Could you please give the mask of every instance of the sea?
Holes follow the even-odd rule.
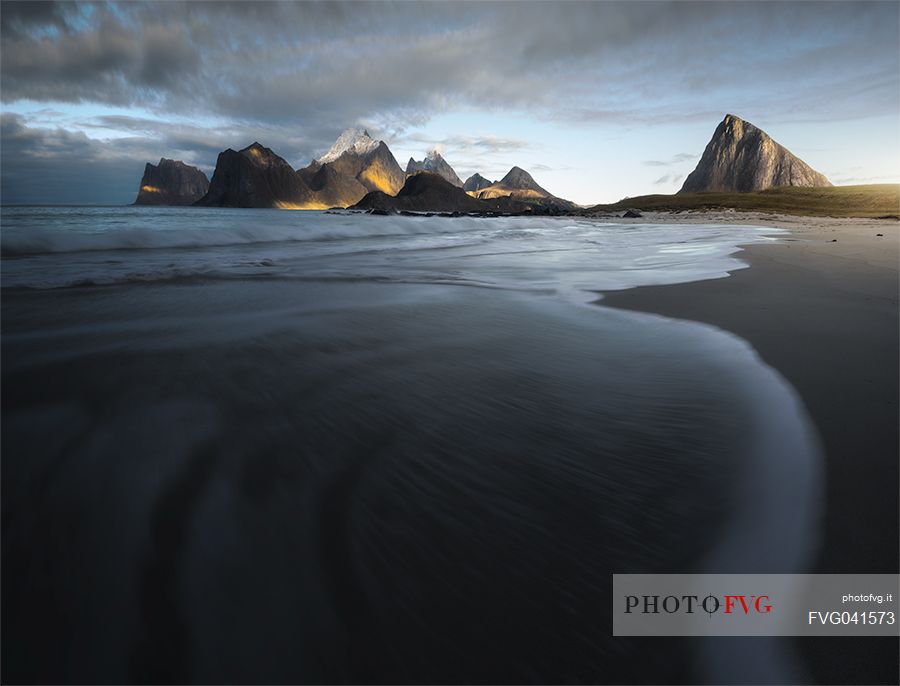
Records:
[[[375,216],[351,212],[129,207],[4,207],[0,213],[2,328],[2,642],[5,680],[10,682],[399,683],[784,683],[807,678],[788,641],[764,639],[612,638],[612,573],[806,572],[818,547],[822,460],[817,438],[797,392],[745,340],[709,325],[604,307],[604,291],[723,278],[745,267],[739,246],[780,240],[778,228],[711,224],[617,224],[584,218]]]

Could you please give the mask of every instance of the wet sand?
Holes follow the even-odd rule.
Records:
[[[531,292],[371,280],[227,278],[53,289],[5,289],[3,296],[3,624],[4,681],[27,683],[302,683],[797,683],[807,678],[762,678],[752,668],[771,664],[759,640],[743,639],[718,646],[729,672],[712,676],[688,639],[611,639],[611,572],[688,572],[719,542],[758,538],[770,541],[762,556],[741,554],[740,566],[782,567],[771,554],[808,552],[801,484],[789,487],[788,512],[756,498],[753,522],[776,524],[761,536],[725,529],[746,491],[770,493],[751,477],[798,456],[779,421],[795,408],[794,396],[740,339],[689,322],[639,316]],[[795,282],[798,268],[772,260],[772,288],[784,277],[783,289],[746,295],[742,306],[759,308],[795,294],[770,339],[805,354],[811,381],[827,380],[835,368],[853,382],[861,372],[846,362],[824,367],[816,352],[837,319],[868,341],[881,340],[851,282],[820,303]],[[840,570],[886,571],[896,542],[896,519],[878,517],[896,507],[896,468],[867,476],[886,456],[867,447],[858,484],[882,490],[863,497],[843,478],[836,524],[874,526],[867,543],[854,531],[827,532]],[[815,680],[852,683],[892,682],[896,667],[896,643],[840,640],[803,643]],[[580,256],[561,270],[557,257],[545,259],[545,275],[578,273],[623,248],[553,253]],[[743,283],[761,287],[754,268],[694,286],[701,295]],[[824,332],[802,341],[790,328],[804,308],[820,311]],[[512,271],[532,283],[542,257],[524,252]],[[888,364],[865,352],[879,384],[897,377]],[[722,324],[752,343],[775,368],[786,370],[749,332]],[[835,244],[808,244],[828,257],[835,246],[853,253],[851,239]],[[873,430],[850,434],[855,443],[880,440]],[[741,311],[735,322],[778,322]],[[795,241],[761,250],[807,250]],[[155,249],[147,267],[172,258]],[[887,262],[891,253],[875,249],[870,260]],[[846,314],[826,309],[847,297]],[[766,435],[765,450],[746,438]],[[882,568],[860,556],[882,555]],[[679,293],[679,286],[639,292]]]
[[[723,493],[720,483],[745,484],[779,454],[745,441],[747,433],[777,442],[773,426],[795,408],[792,395],[743,342],[706,327],[502,290],[433,285],[240,280],[4,292],[3,304],[3,626],[3,680],[12,683],[694,683],[708,680],[687,639],[612,638],[611,585],[613,571],[660,573],[693,569],[725,535],[724,526],[746,502],[741,487]],[[713,683],[742,683],[748,672],[732,662],[727,677]],[[786,554],[804,550],[803,531],[784,545]],[[803,503],[784,518],[803,522]],[[793,420],[794,434],[805,435],[805,425]]]
[[[632,221],[727,221],[789,228],[791,235],[773,244],[748,246],[740,256],[752,267],[734,272],[729,278],[670,286],[648,287],[604,294],[603,305],[709,323],[738,335],[752,344],[764,360],[780,372],[800,394],[820,434],[825,452],[826,501],[821,548],[815,573],[898,573],[898,482],[898,349],[898,241],[900,226],[896,221],[820,219],[717,213],[713,215],[686,214],[649,216]],[[801,643],[815,679],[822,683],[898,683],[898,645],[897,639],[837,639],[822,641],[807,639]]]

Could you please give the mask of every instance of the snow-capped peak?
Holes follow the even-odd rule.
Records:
[[[323,163],[332,162],[346,152],[351,152],[362,155],[367,153],[377,147],[380,141],[373,140],[365,129],[361,128],[349,128],[342,133],[331,147],[326,154],[319,158],[318,162]]]

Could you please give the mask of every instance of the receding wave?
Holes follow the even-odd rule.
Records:
[[[608,225],[571,219],[374,217],[262,211],[119,210],[4,212],[4,247],[20,250],[4,261],[4,582],[21,591],[3,610],[9,624],[24,627],[26,645],[44,645],[62,606],[67,612],[63,637],[78,660],[98,644],[103,681],[133,681],[145,657],[171,653],[191,658],[172,681],[260,681],[253,655],[266,656],[265,680],[274,682],[663,683],[698,675],[711,682],[795,683],[784,656],[770,646],[655,642],[653,660],[634,660],[644,644],[612,635],[610,601],[613,572],[800,571],[812,557],[819,524],[820,457],[800,401],[745,343],[712,327],[578,303],[597,291],[716,278],[746,266],[734,256],[742,244],[762,240],[769,230],[740,226]],[[64,287],[152,282],[88,293]],[[11,651],[20,671],[31,664],[23,651]],[[763,553],[746,542],[774,541]],[[22,293],[17,288],[65,289]]]
[[[745,569],[761,572],[801,570],[818,530],[817,455],[805,435],[802,407],[745,343],[710,327],[600,307],[578,308],[559,298],[466,288],[243,280],[182,287],[117,289],[98,296],[69,292],[7,293],[4,311],[4,582],[21,591],[3,612],[10,625],[26,627],[28,644],[40,645],[63,603],[77,654],[101,644],[107,682],[135,681],[122,655],[180,651],[192,661],[173,681],[253,681],[259,664],[245,656],[265,655],[272,683],[672,683],[676,677],[710,683],[740,683],[767,670],[755,683],[804,683],[777,671],[779,654],[752,641],[715,644],[712,655],[695,641],[656,641],[653,660],[634,660],[647,641],[612,636],[610,599],[613,572],[667,573]],[[571,253],[517,253],[500,265],[508,281],[542,283],[534,263],[566,271]],[[486,281],[495,279],[496,255],[475,258]],[[517,263],[523,278],[508,274]]]
[[[773,230],[744,226],[634,224],[626,227],[574,218],[509,217],[502,218],[399,216],[370,216],[357,213],[294,212],[267,210],[210,210],[194,208],[97,208],[91,211],[55,208],[4,208],[0,249],[3,255],[2,285],[3,289],[52,289],[84,286],[179,281],[190,279],[372,280],[386,282],[446,284],[560,293],[582,300],[597,291],[725,277],[729,271],[747,266],[734,256],[741,244],[760,241]]]

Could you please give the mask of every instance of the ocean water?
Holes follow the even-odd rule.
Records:
[[[612,639],[611,574],[615,572],[805,572],[818,537],[819,452],[807,416],[793,389],[741,339],[707,325],[603,308],[598,291],[717,278],[741,267],[737,245],[775,239],[777,230],[742,226],[611,225],[569,218],[450,218],[184,208],[2,208],[2,473],[4,676],[8,681],[401,682],[549,683],[778,682],[804,679],[786,644],[755,639],[753,662],[739,659],[750,642],[718,646],[733,656],[710,666],[708,643],[683,639]]]
[[[126,207],[122,208],[14,208],[2,209],[3,287],[41,288],[201,279],[361,280],[395,283],[441,283],[562,294],[725,277],[728,270],[744,266],[731,256],[737,243],[767,240],[779,230],[736,226],[703,226],[605,225],[578,219],[395,217],[374,217],[356,213],[292,212],[265,210]]]

